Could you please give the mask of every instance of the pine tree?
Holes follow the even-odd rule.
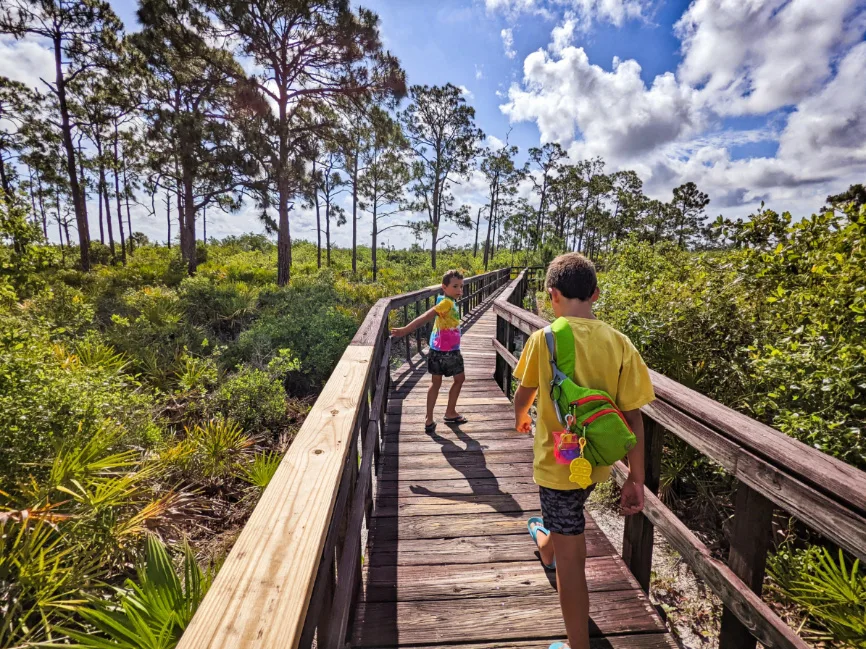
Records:
[[[19,39],[34,36],[45,39],[51,44],[55,62],[55,81],[44,83],[55,97],[65,157],[65,166],[78,232],[81,269],[90,270],[89,244],[90,240],[85,204],[79,181],[73,137],[73,124],[66,85],[85,71],[99,66],[105,55],[116,49],[122,25],[108,3],[102,0],[6,0],[0,12],[0,33],[10,34]]]
[[[675,231],[678,247],[686,247],[701,230],[701,226],[705,218],[704,211],[710,201],[706,193],[700,192],[694,182],[688,182],[673,189],[673,199],[671,204],[675,211]]]
[[[416,156],[413,172],[413,191],[416,198],[415,210],[425,213],[428,222],[416,224],[416,233],[429,232],[431,236],[431,264],[435,270],[437,246],[443,237],[439,235],[442,224],[450,220],[460,227],[471,228],[471,218],[467,206],[455,208],[451,185],[470,174],[472,162],[484,133],[474,125],[475,110],[467,105],[460,89],[450,84],[443,86],[414,86],[410,89],[411,103],[399,116]]]
[[[253,3],[242,0],[201,0],[215,14],[224,34],[237,44],[239,55],[253,61],[261,71],[250,78],[257,91],[272,103],[274,110],[269,117],[263,151],[269,170],[267,187],[258,192],[263,211],[276,204],[277,211],[278,285],[289,283],[291,263],[291,240],[289,214],[291,199],[302,193],[305,184],[303,160],[310,157],[310,139],[320,126],[312,117],[320,105],[334,102],[338,97],[362,97],[381,93],[401,96],[405,91],[404,75],[396,58],[383,51],[378,30],[378,17],[371,11],[361,8],[355,14],[345,0],[263,0]]]
[[[408,143],[399,124],[380,108],[373,108],[370,115],[370,134],[365,147],[360,153],[361,164],[366,171],[359,180],[359,194],[362,200],[362,208],[370,213],[372,220],[371,244],[373,281],[377,280],[378,270],[377,257],[378,237],[380,233],[398,225],[390,225],[380,229],[379,224],[381,220],[399,212],[403,206],[403,196],[410,179],[410,167],[407,159]]]

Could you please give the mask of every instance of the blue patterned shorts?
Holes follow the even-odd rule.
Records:
[[[545,527],[551,532],[569,536],[578,536],[584,533],[586,522],[584,510],[585,502],[594,489],[594,484],[586,489],[564,490],[557,490],[539,486],[542,516]]]

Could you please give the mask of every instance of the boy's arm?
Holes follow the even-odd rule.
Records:
[[[529,415],[529,411],[536,396],[537,388],[531,388],[520,385],[515,393],[514,398],[515,427],[518,432],[527,433],[531,432],[531,419]]]
[[[398,338],[406,335],[414,331],[423,325],[435,319],[437,312],[434,307],[416,318],[408,324],[403,327],[396,327],[391,329],[391,335]]]
[[[623,414],[637,440],[635,446],[628,454],[629,475],[621,490],[621,511],[623,515],[633,515],[642,511],[644,503],[645,459],[643,419],[639,408],[634,410],[624,411]]]

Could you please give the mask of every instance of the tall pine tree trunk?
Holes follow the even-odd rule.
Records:
[[[184,214],[185,242],[188,268],[188,273],[190,276],[194,275],[197,269],[196,244],[195,221],[195,209],[192,174],[186,163],[183,170]]]
[[[353,275],[357,273],[357,190],[358,168],[358,151],[356,147],[353,163],[352,190],[352,269]]]
[[[326,210],[325,214],[326,228],[326,259],[327,267],[330,268],[331,266],[331,251],[330,228],[330,197],[326,201]]]
[[[478,209],[477,213],[475,229],[475,237],[473,249],[473,258],[477,257],[478,246],[478,242],[480,223],[480,215],[483,210],[483,206]]]
[[[123,180],[125,200],[129,238],[129,250],[131,256],[134,253],[133,244],[130,203],[130,194],[131,194],[128,182],[126,161],[124,158],[123,165]]]
[[[83,271],[90,271],[89,240],[89,230],[76,170],[74,145],[72,139],[72,129],[66,94],[66,81],[63,73],[62,52],[62,44],[60,35],[56,33],[53,40],[55,64],[55,82],[61,117],[61,127],[63,143],[66,154],[66,167],[75,214],[79,240],[80,266]]]
[[[287,112],[288,97],[286,91],[281,89],[279,105],[279,143],[277,177],[278,207],[277,270],[277,282],[279,286],[287,286],[290,280],[292,258],[291,241],[289,221],[289,182],[288,177],[289,156],[287,136],[288,125]]]
[[[170,193],[167,187],[165,201],[166,205],[167,223],[167,248],[171,250],[171,243],[172,239],[171,234],[171,206]]]
[[[115,190],[116,208],[121,246],[121,260],[124,266],[127,262],[127,256],[124,227],[118,167],[119,163],[118,152],[118,144],[119,136],[117,123],[115,120],[114,127],[113,154],[113,170]]]
[[[44,203],[43,188],[42,189],[41,177],[37,171],[38,196],[41,216],[43,233],[46,240],[48,239],[47,222],[47,216]]]
[[[378,233],[377,224],[377,201],[373,199],[372,204],[373,208],[372,217],[372,246],[371,250],[372,260],[372,275],[374,283],[377,279],[377,237]]]
[[[116,260],[116,254],[113,235],[113,229],[106,177],[102,143],[98,134],[95,138],[99,163],[99,199],[104,203],[105,210],[107,230],[112,260]]]
[[[322,265],[321,244],[321,238],[322,234],[321,227],[321,220],[319,198],[318,186],[314,186],[314,201],[316,213],[317,247],[317,268],[321,269]],[[312,164],[312,176],[315,183],[316,173],[316,162],[315,157],[313,157]]]

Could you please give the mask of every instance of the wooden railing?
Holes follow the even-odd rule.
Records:
[[[362,535],[373,508],[372,476],[379,463],[379,447],[385,424],[390,374],[391,341],[388,329],[391,313],[401,314],[404,322],[428,306],[440,289],[439,285],[380,300],[373,306],[325,386],[232,549],[178,645],[179,649],[308,649],[315,640],[318,649],[344,649],[361,578]],[[466,279],[460,306],[462,314],[469,314],[510,281],[510,267]],[[421,331],[413,337],[418,352],[423,345]],[[405,337],[407,354],[411,356],[409,336]]]
[[[795,517],[824,538],[866,561],[866,473],[865,473],[652,371],[651,375],[657,400],[642,409],[645,431],[646,461],[645,504],[643,513],[626,518],[622,557],[645,591],[649,589],[654,527],[719,597],[725,606],[721,624],[720,649],[746,649],[754,647],[757,638],[765,647],[806,649],[808,645],[761,600],[766,556],[771,546],[772,516],[776,506]],[[726,565],[713,557],[709,549],[657,498],[665,434],[673,434],[712,460],[737,480],[729,558]],[[497,379],[504,392],[511,394],[511,372],[517,362],[518,341],[550,323],[521,307],[527,290],[529,273],[521,273],[496,300],[497,338],[493,343],[498,355]],[[626,480],[628,468],[620,462],[614,468],[614,477],[620,485]]]

